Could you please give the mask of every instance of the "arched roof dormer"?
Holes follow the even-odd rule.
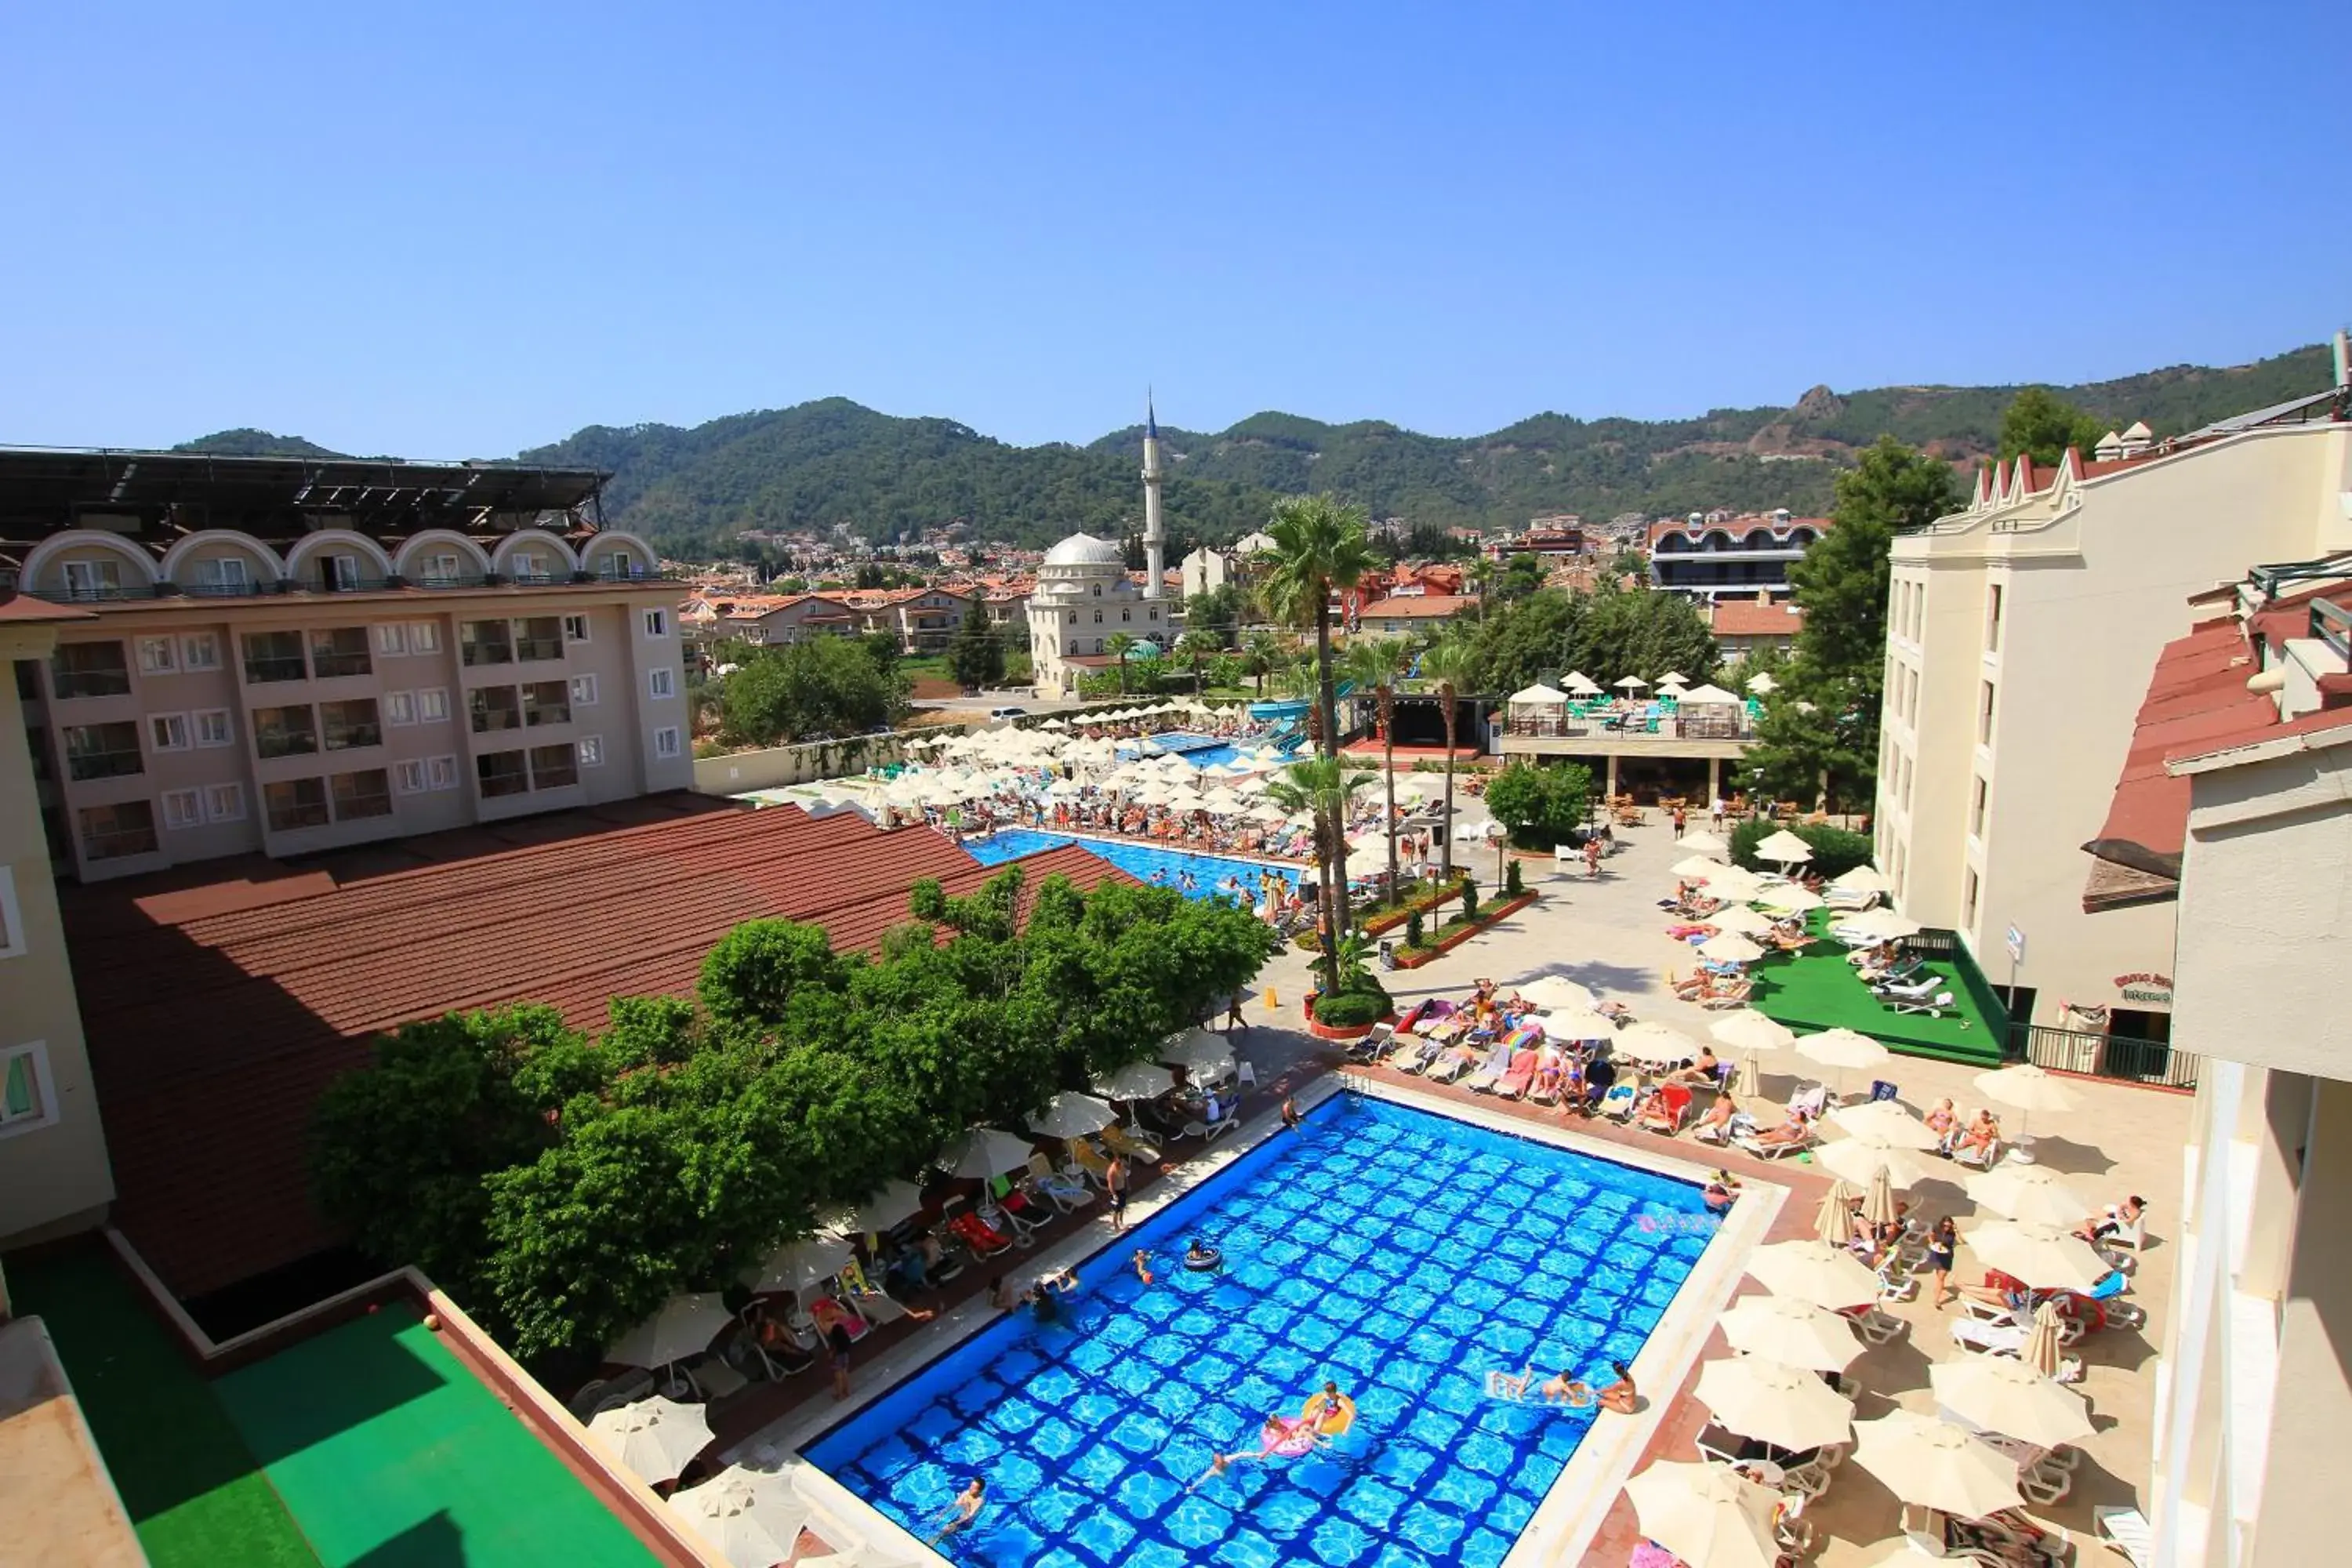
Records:
[[[191,562],[200,554],[227,547],[245,557],[250,566],[258,568],[254,576],[281,579],[291,575],[291,566],[270,545],[239,530],[211,528],[190,532],[173,543],[163,556],[158,570],[163,579],[185,587]]]
[[[414,581],[419,573],[412,568],[425,558],[454,549],[469,563],[468,571],[473,574],[487,575],[492,569],[488,556],[476,542],[455,531],[445,529],[426,529],[404,540],[394,560],[394,569],[405,579]]]
[[[658,556],[647,542],[633,533],[615,530],[604,530],[596,533],[580,549],[579,557],[583,570],[600,575],[611,570],[610,558],[619,552],[629,552],[634,574],[651,575],[658,569]]]
[[[545,529],[523,529],[503,539],[491,553],[492,569],[505,574],[514,570],[509,563],[518,553],[549,551],[559,564],[554,569],[555,575],[565,578],[580,568],[580,559],[568,542],[560,535]]]
[[[130,568],[118,574],[124,587],[152,588],[159,577],[156,559],[131,542],[104,530],[64,530],[41,541],[26,555],[18,574],[21,582],[35,592],[61,592],[65,586],[61,563],[95,552]]]
[[[308,533],[287,551],[283,576],[300,581],[304,567],[318,557],[331,553],[356,553],[371,563],[371,574],[388,578],[396,571],[393,559],[375,540],[350,530],[331,529]]]

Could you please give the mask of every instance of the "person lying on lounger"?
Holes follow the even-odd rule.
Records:
[[[1722,1065],[1709,1045],[1702,1043],[1697,1056],[1685,1066],[1667,1075],[1666,1081],[1699,1085],[1713,1083]]]
[[[1759,1145],[1773,1146],[1803,1142],[1811,1135],[1810,1113],[1801,1110],[1789,1111],[1786,1119],[1780,1125],[1756,1132],[1751,1140]]]

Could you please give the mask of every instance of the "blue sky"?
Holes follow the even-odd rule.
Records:
[[[1012,441],[1086,440],[1139,416],[1147,381],[1169,423],[1213,429],[1264,407],[1465,435],[1542,410],[1658,416],[1889,382],[2077,381],[2176,363],[2234,363],[2320,338],[2347,319],[2352,207],[2327,159],[2352,117],[2328,71],[2352,33],[2340,0],[2277,0],[2243,26],[2209,5],[1198,5],[172,6],[10,6],[0,137],[12,150],[9,243],[0,246],[0,441],[147,446],[249,423],[359,451],[499,456],[592,423],[682,422],[839,393],[892,413],[948,415]]]

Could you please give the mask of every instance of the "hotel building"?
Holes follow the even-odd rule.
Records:
[[[255,850],[278,858],[691,785],[690,730],[677,620],[678,594],[643,540],[597,525],[601,473],[488,465],[235,458],[113,451],[0,452],[0,588],[89,613],[58,626],[47,658],[14,660],[14,682],[50,853],[61,872],[88,881]]]
[[[1683,521],[1664,521],[1650,525],[1647,539],[1652,582],[1658,588],[1708,599],[1722,595],[1754,600],[1761,594],[1785,597],[1790,591],[1789,569],[1832,524],[1828,518],[1798,518],[1784,509],[1768,514],[1729,518],[1695,512]]]

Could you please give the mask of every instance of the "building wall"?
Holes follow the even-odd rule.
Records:
[[[0,921],[7,928],[0,933],[0,1089],[9,1056],[27,1049],[43,1103],[38,1114],[16,1121],[0,1121],[0,1246],[95,1223],[113,1196],[113,1185],[54,886],[51,862],[34,789],[24,717],[11,682],[0,686]],[[0,627],[0,664],[45,657],[50,633]]]
[[[1879,804],[1881,868],[1895,881],[1903,911],[1927,924],[1963,930],[1994,982],[2011,980],[2003,933],[2014,925],[2027,940],[2014,983],[2037,989],[2035,1020],[2061,1024],[2060,1001],[2163,1010],[2164,1004],[2120,995],[2116,976],[2169,973],[2171,910],[2166,905],[2086,916],[2080,908],[2085,864],[2078,847],[2100,832],[2157,652],[2193,623],[2188,597],[2239,574],[2247,562],[2304,559],[2346,542],[2347,437],[2339,427],[2318,426],[2249,434],[2081,482],[1895,542]],[[1988,648],[1991,587],[2002,589],[2000,647]],[[1976,780],[1987,786],[1983,832],[1969,832]],[[1994,691],[1990,740],[1979,740],[1983,690]]]

